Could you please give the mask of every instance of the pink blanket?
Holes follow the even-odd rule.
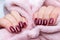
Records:
[[[45,26],[36,26],[30,30],[27,29],[27,30],[23,31],[20,33],[19,34],[13,34],[8,32],[6,29],[2,29],[0,30],[0,40],[60,40],[60,27],[59,26],[60,26],[60,17],[58,18],[58,20],[57,20],[57,26],[50,26],[50,27],[45,27]],[[32,13],[33,13],[37,10],[42,6],[45,0],[38,0],[38,1],[37,0],[33,0],[33,1],[31,0],[27,4],[26,1],[28,1],[28,0],[22,0],[22,1],[18,0],[15,1],[15,0],[6,0],[6,5],[5,5],[8,8],[9,11],[11,11],[11,10],[16,10],[17,11],[22,10],[16,7],[15,8],[11,6],[12,1],[15,2],[17,4],[23,7],[24,8],[28,11],[29,14],[32,15]],[[49,1],[47,0],[47,2],[50,2],[51,5],[53,5],[53,4],[51,4],[51,2],[53,2],[52,0]],[[25,17],[29,15],[26,14],[25,15],[23,15],[24,12],[23,13],[21,13],[22,15],[25,16]],[[28,25],[31,24],[32,21],[29,21],[29,24]],[[27,20],[30,20],[29,17],[27,17]],[[30,25],[29,27],[34,27]],[[55,0],[54,3],[56,2],[59,5]],[[32,6],[32,8],[31,9],[29,7],[31,7]],[[26,5],[24,5],[25,3]],[[19,11],[22,12],[22,11]],[[34,1],[36,1],[34,2]],[[30,4],[28,5],[28,4]],[[31,11],[31,10],[33,10]],[[21,4],[20,3],[21,3]],[[36,4],[35,4],[36,3]],[[23,5],[22,4],[23,4]],[[48,4],[47,4],[48,5]],[[55,5],[54,5],[55,6]]]

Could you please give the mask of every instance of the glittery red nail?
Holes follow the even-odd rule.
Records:
[[[17,33],[21,32],[21,28],[17,25],[16,28],[16,33]]]

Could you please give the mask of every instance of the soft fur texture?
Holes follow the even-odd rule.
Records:
[[[47,5],[52,5],[58,7],[60,7],[60,0],[46,0],[45,3],[45,5],[49,6]]]
[[[26,0],[20,0],[22,1],[18,0],[6,0],[5,8],[6,6],[8,10],[8,11],[15,10],[22,13],[20,14],[24,16],[25,16],[29,22],[28,22],[29,27],[27,28],[31,27],[32,29],[30,30],[26,30],[18,34],[13,34],[9,33],[6,29],[1,29],[0,32],[0,40],[60,40],[60,27],[58,26],[59,24],[60,26],[60,23],[58,23],[58,25],[56,26],[49,26],[51,27],[47,26],[49,27],[41,26],[34,26],[36,27],[32,28],[33,27],[31,23],[32,22],[33,22],[31,18],[33,17],[31,17],[34,12],[36,11],[43,5],[44,1],[45,1],[45,5],[49,5],[57,6],[57,5],[60,6],[60,5],[56,3],[56,5],[55,4],[55,2],[58,2],[55,0],[28,0],[30,1]],[[24,8],[27,12],[26,12],[20,8],[15,6],[11,6],[11,3],[14,3]],[[60,16],[57,21],[57,22],[60,22],[59,19],[60,21]],[[7,12],[6,10],[5,12]],[[28,15],[27,13],[28,11]],[[30,17],[29,15],[30,13]],[[27,1],[28,1],[28,2],[27,3]],[[35,1],[35,2],[34,3],[34,1]],[[35,5],[35,3],[36,3],[36,4]],[[26,4],[26,5],[25,6],[25,4]],[[31,7],[32,7],[32,8],[31,9]],[[24,15],[24,13],[25,13],[25,14]],[[29,20],[30,20],[31,21],[29,21]]]

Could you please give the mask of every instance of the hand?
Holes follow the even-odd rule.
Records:
[[[57,22],[57,19],[58,17],[57,16],[60,12],[59,12],[60,10],[58,8],[57,9],[56,8],[54,9],[54,7],[53,6],[44,7],[44,6],[40,8],[39,12],[37,12],[34,14],[34,19],[35,21],[34,22],[36,26],[35,28],[36,28],[36,30],[38,30],[38,31],[36,31],[38,36],[40,36],[40,39],[42,39],[42,40],[45,39],[45,40],[60,40],[59,35],[60,34],[60,27],[58,26],[60,24],[60,22]],[[50,21],[49,20],[50,17],[55,17],[53,18],[55,21],[53,23],[49,24]],[[46,19],[47,20],[47,22],[46,21],[44,22],[43,19]],[[56,22],[59,23],[56,25]],[[38,18],[35,20],[35,18]],[[40,35],[39,35],[39,32],[40,32]],[[57,10],[59,10],[58,12]],[[40,20],[38,20],[40,18]],[[33,33],[35,33],[34,31]],[[54,38],[55,36],[56,38]],[[56,12],[56,15],[55,15]],[[52,13],[52,16],[51,16]],[[39,15],[39,14],[41,14]],[[45,15],[43,16],[43,15]],[[44,17],[42,18],[42,17]],[[52,25],[54,25],[52,26]],[[41,38],[41,37],[43,37]],[[53,9],[53,10],[52,10]],[[52,11],[52,12],[51,12]],[[49,14],[50,14],[50,15]],[[59,16],[60,16],[60,15]],[[50,16],[50,17],[49,17]],[[56,19],[55,19],[56,18]],[[43,21],[43,22],[42,22]],[[36,36],[35,36],[36,37]]]
[[[6,15],[5,17],[1,18],[0,19],[0,25],[5,28],[9,31],[13,33],[17,33],[21,32],[22,28],[26,28],[27,26],[27,20],[23,17],[20,16],[18,12],[14,11],[11,11],[11,13]]]
[[[35,25],[39,25],[48,26],[54,26],[58,25],[60,23],[57,24],[57,19],[60,15],[59,12],[60,14],[60,9],[56,7],[56,8],[52,6],[49,6],[47,7],[44,6],[40,8],[39,12],[36,12],[33,17],[34,23]],[[46,31],[46,32],[51,33],[49,32],[48,31],[50,31],[49,28],[50,30],[51,28],[51,32],[54,32],[58,31],[59,30],[59,26],[57,27],[39,27],[43,29],[40,30],[47,29],[43,31]],[[58,11],[57,12],[57,10],[58,10]],[[55,31],[54,30],[55,28]],[[52,30],[53,30],[54,31],[52,31]]]
[[[5,13],[10,12],[12,10],[18,11],[22,16],[26,17],[26,19],[28,20],[28,24],[30,26],[33,24],[32,15],[33,15],[33,13],[35,13],[35,11],[37,11],[43,4],[45,0],[33,0],[36,1],[36,4],[31,0],[28,1],[28,0],[22,0],[22,1],[18,0],[15,1],[15,0],[6,0],[5,7],[6,10],[5,10]],[[27,28],[30,29],[30,27]],[[31,7],[33,8],[31,9]],[[24,2],[23,2],[24,1]],[[22,10],[23,10],[23,11]]]

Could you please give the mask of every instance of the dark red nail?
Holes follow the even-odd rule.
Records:
[[[49,23],[49,25],[53,25],[54,19],[52,18],[50,18]]]
[[[23,26],[23,22],[19,22],[19,25],[22,29]]]
[[[22,25],[24,26],[21,28],[26,28],[27,26],[28,25],[24,22]]]
[[[36,26],[37,24],[38,26],[39,21],[38,18],[35,18],[34,22]]]
[[[43,21],[43,25],[47,25],[47,21],[48,22],[45,18]]]
[[[42,23],[42,19],[39,18],[38,20],[38,24],[41,25]]]
[[[15,31],[15,30],[12,25],[10,28],[10,30],[13,34]]]
[[[21,28],[17,25],[16,28],[16,33],[17,33],[21,32]]]

